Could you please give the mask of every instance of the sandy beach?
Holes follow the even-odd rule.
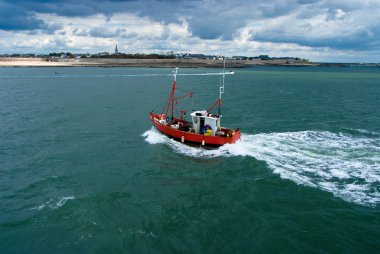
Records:
[[[60,66],[64,67],[71,66],[88,66],[96,64],[97,63],[91,63],[82,61],[67,59],[63,59],[59,61],[57,60],[53,60],[45,58],[0,58],[0,66],[3,67],[55,67]]]

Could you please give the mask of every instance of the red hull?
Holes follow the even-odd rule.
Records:
[[[179,130],[163,124],[159,123],[160,122],[155,119],[159,119],[163,116],[160,114],[156,114],[150,113],[150,119],[155,127],[164,134],[168,136],[186,143],[195,143],[200,145],[209,146],[221,146],[225,144],[231,144],[235,142],[240,139],[240,131],[238,128],[230,137],[216,136],[207,136]]]

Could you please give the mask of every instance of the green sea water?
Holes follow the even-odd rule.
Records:
[[[335,68],[331,67],[259,67],[234,70],[236,75],[227,77],[222,112],[224,126],[241,128],[243,134],[239,143],[209,150],[183,145],[164,136],[152,128],[148,115],[150,111],[160,112],[170,91],[172,78],[167,76],[125,77],[124,74],[170,74],[172,69],[126,68],[0,68],[0,254],[15,253],[379,253],[380,242],[380,68],[360,67]],[[194,91],[193,109],[207,109],[218,97],[219,78],[212,76],[179,76],[178,89]],[[183,73],[197,73],[221,71],[216,69],[179,69]]]

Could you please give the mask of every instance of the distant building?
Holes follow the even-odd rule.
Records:
[[[119,53],[118,48],[116,43],[115,50],[115,54],[118,55]]]
[[[98,56],[103,57],[105,57],[111,55],[107,52],[100,52],[99,54],[98,52]]]
[[[249,58],[245,56],[233,56],[232,59],[237,60],[246,60]]]
[[[259,57],[258,58],[262,60],[268,60],[271,58],[267,55],[259,55]]]
[[[177,59],[200,59],[217,60],[222,60],[225,58],[222,56],[210,55],[200,54],[184,53],[180,53],[174,54],[173,52],[174,57]]]

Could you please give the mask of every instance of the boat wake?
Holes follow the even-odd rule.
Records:
[[[376,133],[361,133],[361,135],[355,135],[322,131],[308,131],[260,134],[242,134],[241,140],[234,144],[228,144],[214,150],[207,150],[196,147],[189,147],[171,139],[160,133],[153,128],[144,133],[145,140],[151,144],[166,144],[176,152],[184,155],[199,158],[204,158],[240,156],[254,157],[255,159],[265,161],[270,168],[283,179],[287,179],[303,185],[318,188],[332,193],[336,196],[348,201],[363,205],[375,206],[380,203],[380,136]]]

